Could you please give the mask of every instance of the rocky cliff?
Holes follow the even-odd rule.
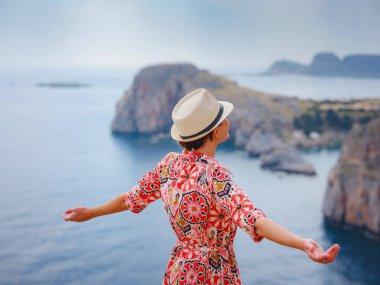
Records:
[[[173,64],[171,65],[160,65],[145,68],[138,73],[131,87],[117,104],[115,117],[112,124],[112,131],[117,132],[152,134],[168,133],[172,124],[171,112],[177,101],[187,93],[197,88],[206,88],[219,100],[224,100],[232,102],[235,108],[231,115],[230,141],[234,146],[244,149],[253,156],[261,157],[262,166],[274,170],[307,174],[316,174],[313,166],[305,162],[297,150],[286,142],[285,138],[293,128],[292,124],[294,117],[303,111],[302,103],[299,99],[261,93],[256,91],[238,86],[235,82],[223,77],[212,74],[204,70],[200,70],[191,64]]]
[[[337,164],[330,173],[327,190],[325,195],[323,207],[323,213],[327,221],[341,226],[346,225],[357,227],[362,229],[378,239],[380,238],[380,119],[376,119],[365,126],[355,128],[347,139],[343,145],[341,154]]]

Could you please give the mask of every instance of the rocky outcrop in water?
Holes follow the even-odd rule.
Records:
[[[265,73],[266,74],[274,75],[283,74],[301,74],[310,75],[333,76],[363,77],[380,77],[380,55],[350,55],[341,59],[333,53],[329,52],[325,52],[323,53],[319,53],[315,55],[311,64],[309,65],[304,65],[293,61],[285,60],[276,61]]]
[[[365,126],[355,128],[347,139],[343,145],[341,154],[337,164],[330,173],[327,190],[325,195],[323,207],[323,213],[327,221],[342,226],[347,225],[357,227],[370,234],[378,239],[380,238],[380,119],[376,119]]]
[[[36,85],[36,87],[55,88],[86,88],[91,87],[90,85],[82,83],[76,82],[41,82]]]
[[[315,174],[313,166],[303,160],[299,152],[284,139],[287,133],[293,128],[292,123],[294,117],[304,111],[298,99],[263,93],[238,86],[235,82],[223,77],[212,74],[204,70],[200,70],[191,64],[173,64],[171,65],[161,65],[144,68],[135,78],[131,87],[117,104],[115,117],[112,124],[112,131],[117,132],[152,134],[168,133],[172,124],[171,112],[177,101],[189,92],[200,87],[208,89],[218,100],[224,100],[232,102],[235,108],[231,115],[230,142],[235,146],[246,150],[249,154],[260,157],[263,167],[267,167],[273,170],[285,171],[294,173]]]

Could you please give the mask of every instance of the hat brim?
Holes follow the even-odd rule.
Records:
[[[233,104],[229,102],[223,101],[219,101],[223,106],[224,108],[223,113],[221,117],[214,127],[208,131],[198,136],[190,138],[191,139],[182,139],[177,129],[174,124],[172,125],[171,132],[171,137],[175,140],[177,141],[188,142],[196,140],[206,135],[215,129],[230,113],[233,109]]]

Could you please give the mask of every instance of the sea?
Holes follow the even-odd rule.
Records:
[[[0,285],[59,285],[153,285],[161,283],[171,250],[176,241],[160,200],[151,204],[140,214],[125,212],[101,217],[82,223],[65,222],[61,216],[68,208],[80,206],[96,206],[110,200],[121,193],[127,191],[168,152],[181,150],[176,143],[168,139],[157,140],[141,135],[116,134],[111,132],[111,123],[115,113],[116,104],[131,84],[138,70],[120,69],[116,70],[52,70],[0,71]],[[352,229],[339,229],[323,223],[322,206],[329,173],[339,157],[339,150],[322,150],[303,153],[304,159],[312,163],[317,171],[317,176],[290,175],[261,169],[259,160],[248,157],[243,151],[220,145],[215,158],[231,169],[237,184],[245,190],[256,206],[264,210],[267,216],[300,236],[314,239],[326,249],[334,243],[340,244],[341,250],[335,262],[327,265],[318,264],[312,261],[301,251],[282,246],[265,239],[260,243],[254,243],[245,231],[239,230],[235,242],[235,248],[243,284],[264,285],[290,284],[327,285],[380,284],[380,243],[372,240]],[[264,91],[303,98],[342,100],[365,98],[380,98],[380,79],[319,78],[298,76],[268,77],[238,73],[230,74],[218,72],[231,78],[241,85]],[[91,86],[84,88],[59,88],[37,87],[42,82],[79,82]]]

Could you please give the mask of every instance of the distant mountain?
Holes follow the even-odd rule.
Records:
[[[350,55],[341,59],[333,53],[329,52],[323,52],[315,55],[311,64],[307,65],[300,64],[296,62],[285,60],[276,61],[264,74],[268,75],[289,74],[298,74],[322,76],[336,76],[359,77],[380,77],[380,55]]]

